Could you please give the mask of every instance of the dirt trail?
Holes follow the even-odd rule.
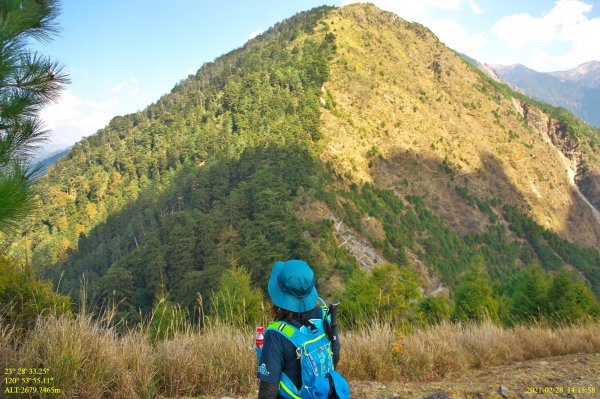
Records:
[[[440,381],[419,383],[418,382],[402,383],[355,382],[351,383],[353,399],[419,399],[424,398],[438,391],[444,391],[453,399],[473,399],[480,398],[491,399],[502,398],[498,391],[502,384],[509,390],[508,398],[600,398],[600,354],[577,354],[572,355],[547,358],[515,363],[510,365],[479,369],[456,375],[450,375]]]

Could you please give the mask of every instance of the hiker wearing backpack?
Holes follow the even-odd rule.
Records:
[[[301,260],[291,260],[284,262],[276,262],[272,270],[268,287],[268,291],[272,301],[272,313],[275,320],[265,331],[263,349],[257,349],[258,366],[257,377],[260,381],[258,399],[349,399],[350,391],[347,383],[343,377],[333,369],[338,362],[340,349],[336,330],[332,331],[331,311],[324,305],[319,307],[320,299],[315,288],[313,271],[307,263]]]

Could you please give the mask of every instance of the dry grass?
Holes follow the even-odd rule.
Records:
[[[207,328],[199,334],[189,334],[178,336],[173,339],[160,342],[155,348],[156,364],[160,376],[162,392],[169,396],[190,396],[200,394],[236,394],[247,393],[255,387],[256,355],[251,347],[253,340],[253,332],[249,330],[240,330],[224,325],[214,325]]]
[[[200,330],[189,325],[171,338],[154,343],[145,325],[119,335],[110,322],[110,317],[97,321],[86,315],[73,316],[41,316],[30,332],[16,343],[10,326],[0,324],[0,359],[4,365],[19,367],[49,367],[56,386],[62,390],[62,397],[102,398],[151,398],[208,395],[249,395],[256,389],[255,373],[256,361],[252,350],[253,330],[231,327],[213,320]],[[436,380],[450,373],[543,357],[585,352],[600,352],[600,324],[594,323],[552,329],[542,325],[522,326],[507,330],[487,322],[480,324],[453,324],[447,323],[416,330],[404,336],[386,324],[376,324],[358,331],[347,332],[340,337],[343,347],[340,369],[349,380],[414,381]]]
[[[14,336],[15,330],[14,326],[10,325],[5,325],[1,317],[0,318],[0,364],[13,364],[16,360],[16,350],[14,340]]]
[[[392,366],[394,360],[391,354],[393,346],[396,338],[393,330],[389,325],[383,324],[375,324],[370,328],[366,328],[359,331],[353,331],[343,334],[340,338],[342,349],[339,367],[341,373],[350,379],[363,380],[376,380],[383,381],[395,379],[396,375]]]
[[[531,359],[577,353],[587,353],[600,352],[600,324],[592,323],[554,328],[542,325],[519,326],[513,329],[503,329],[489,321],[479,324],[457,324],[445,323],[417,330],[406,336],[397,333],[395,338],[391,328],[387,326],[376,326],[369,332],[349,332],[344,337],[344,346],[345,354],[343,368],[345,374],[351,379],[374,380],[434,380],[442,378],[449,373],[500,365]],[[369,341],[377,341],[368,349]]]
[[[56,386],[62,390],[66,397],[102,397],[109,391],[119,392],[123,385],[122,381],[127,365],[129,354],[123,350],[123,345],[113,328],[103,326],[99,323],[92,320],[90,316],[83,315],[74,319],[64,316],[52,316],[45,318],[39,318],[35,327],[20,348],[18,367],[35,367],[42,366],[50,368],[55,381]]]
[[[251,348],[253,334],[251,330],[242,330],[212,321],[201,331],[188,324],[171,338],[155,342],[147,324],[120,335],[111,323],[112,316],[104,316],[98,321],[85,314],[73,318],[65,315],[40,317],[32,330],[17,345],[4,345],[6,335],[12,331],[9,326],[0,326],[0,358],[7,361],[2,363],[20,367],[46,367],[51,370],[50,376],[54,378],[54,386],[61,389],[62,397],[102,398],[150,398],[166,396],[220,395],[245,394],[254,387],[256,362],[254,352]]]

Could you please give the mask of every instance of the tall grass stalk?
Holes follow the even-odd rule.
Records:
[[[0,312],[0,364],[13,364],[16,360],[16,339],[15,326],[7,323],[6,324]]]

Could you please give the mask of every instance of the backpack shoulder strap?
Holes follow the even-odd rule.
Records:
[[[280,334],[293,343],[296,347],[300,347],[304,343],[305,339],[304,335],[298,329],[292,325],[281,321],[277,321],[272,323],[267,327],[267,331],[271,330],[276,332]]]

